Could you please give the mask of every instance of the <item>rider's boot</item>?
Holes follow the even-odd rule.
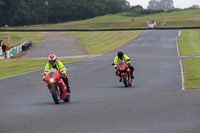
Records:
[[[67,92],[70,93],[71,93],[71,90],[69,84],[68,78],[66,78],[65,82],[67,86]]]
[[[121,79],[120,77],[119,82],[122,82],[122,78]]]
[[[132,70],[131,73],[131,78],[134,79],[133,72]]]
[[[69,85],[67,85],[67,90],[70,94],[71,92],[71,90]]]

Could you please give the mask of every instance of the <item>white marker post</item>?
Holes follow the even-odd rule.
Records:
[[[3,55],[2,48],[0,46],[0,55]]]

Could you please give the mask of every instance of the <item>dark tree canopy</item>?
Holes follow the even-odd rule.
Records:
[[[128,11],[130,10],[130,6],[129,2],[126,1],[128,0],[0,0],[0,19],[1,17],[0,24],[1,26],[8,25],[17,26],[21,25],[25,25],[51,23],[65,22],[70,21],[81,20],[90,18],[102,15],[120,13],[118,12]]]

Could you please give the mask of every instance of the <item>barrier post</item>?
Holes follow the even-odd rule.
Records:
[[[0,49],[0,55],[3,55],[1,46]]]
[[[6,58],[10,58],[11,57],[11,53],[10,50],[8,51],[6,51]]]
[[[18,47],[20,47],[19,50],[21,53],[22,49],[22,44]]]
[[[17,46],[17,50],[16,48],[18,54],[19,51],[20,53],[20,46]]]

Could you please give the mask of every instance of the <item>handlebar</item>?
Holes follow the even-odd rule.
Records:
[[[61,73],[60,76],[62,78],[67,78],[67,74],[65,74]]]
[[[132,61],[129,59],[127,59],[125,62]],[[118,64],[112,63],[112,67],[113,66]]]

